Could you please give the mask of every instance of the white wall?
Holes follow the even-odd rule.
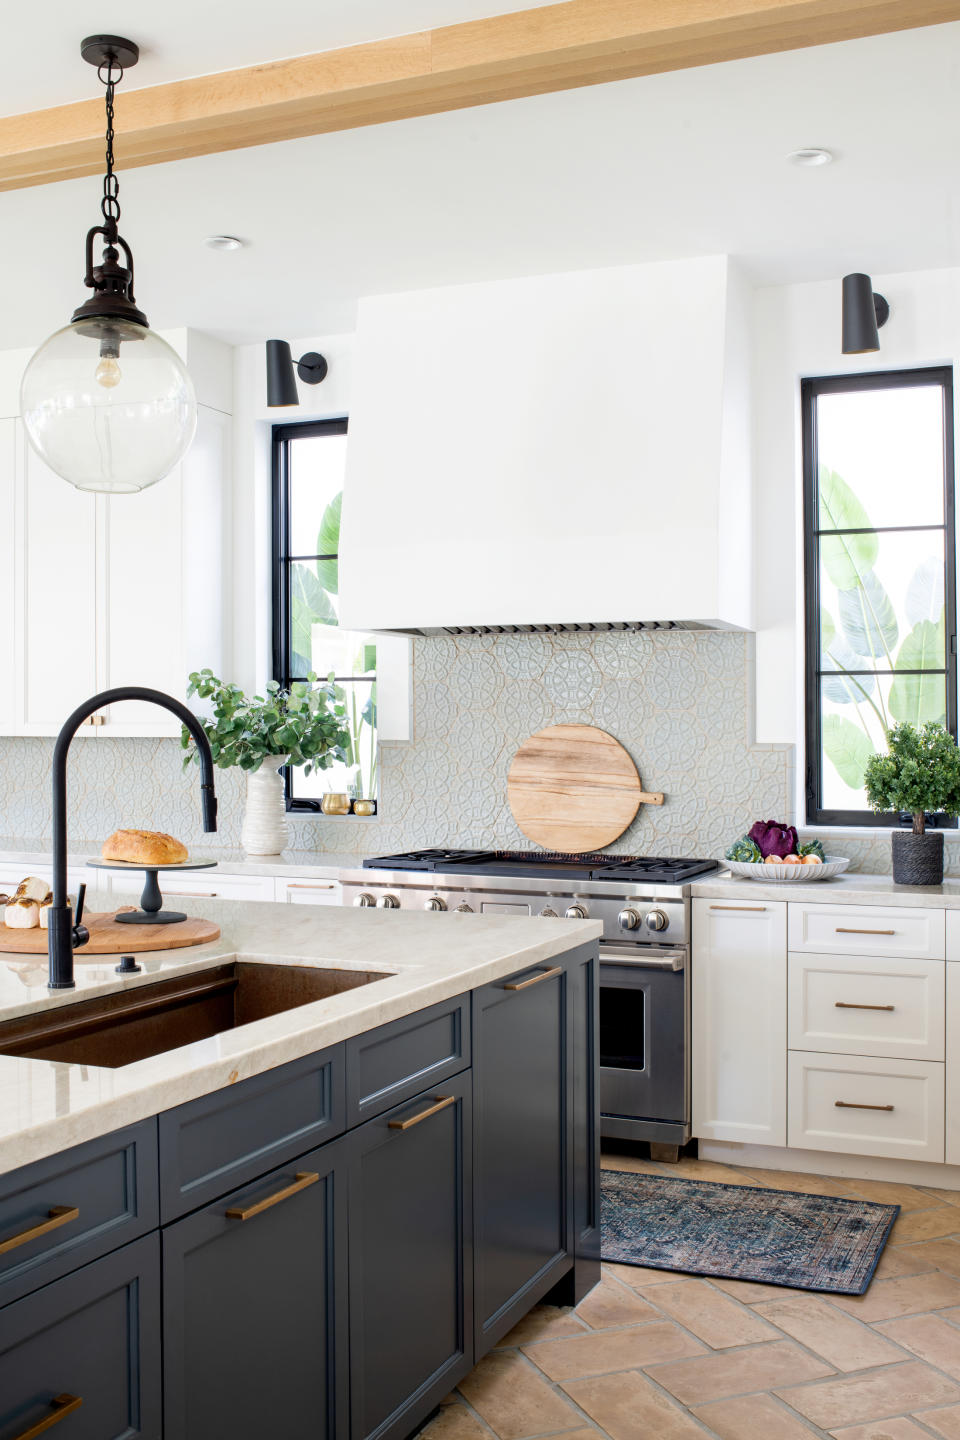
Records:
[[[792,742],[798,746],[798,793],[805,782],[802,752],[804,728],[803,643],[802,481],[799,382],[804,377],[957,363],[960,350],[960,269],[873,276],[873,285],[890,303],[892,315],[880,334],[881,350],[873,355],[843,356],[840,347],[841,276],[828,282],[764,289],[756,292],[753,305],[754,381],[753,385],[755,519],[754,541],[757,630],[756,726],[759,742]]]

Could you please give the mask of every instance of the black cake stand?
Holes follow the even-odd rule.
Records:
[[[132,924],[167,924],[183,922],[189,917],[183,912],[162,909],[162,896],[158,879],[158,872],[194,871],[216,867],[217,860],[190,860],[180,863],[149,865],[132,862],[104,860],[99,858],[86,861],[90,867],[126,871],[144,871],[145,879],[140,901],[141,909],[115,914],[116,922]]]

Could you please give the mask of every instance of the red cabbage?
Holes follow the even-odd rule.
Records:
[[[749,838],[755,842],[764,858],[772,854],[782,857],[797,853],[798,835],[796,828],[771,820],[771,821],[756,821],[749,832]]]

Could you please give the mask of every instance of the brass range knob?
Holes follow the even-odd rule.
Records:
[[[376,901],[373,895],[365,892],[357,896],[353,903],[355,907],[366,908],[371,908],[376,905]]]
[[[473,913],[473,907],[466,903],[461,903],[456,908],[457,913]]]
[[[396,909],[400,908],[400,901],[395,895],[387,893],[380,897],[377,901],[378,908],[387,909]]]
[[[584,919],[589,918],[587,907],[582,904],[576,903],[568,907],[565,911],[565,918],[578,919]]]
[[[541,917],[554,918],[558,918],[557,911],[548,905],[539,912]]]
[[[618,918],[618,923],[621,929],[628,931],[632,931],[638,929],[641,924],[641,915],[636,909],[630,908],[626,908],[619,913]]]
[[[428,911],[446,911],[448,907],[445,901],[439,895],[435,895],[423,903],[423,908]]]
[[[646,924],[648,928],[654,931],[659,932],[668,928],[669,921],[668,917],[664,911],[659,909],[651,909],[646,916]]]

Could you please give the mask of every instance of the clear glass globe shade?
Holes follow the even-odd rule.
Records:
[[[197,416],[196,397],[190,376],[175,350],[153,331],[128,321],[88,319],[70,324],[53,334],[32,356],[21,382],[21,412],[32,447],[53,471],[80,490],[129,494],[146,488],[167,476],[185,454],[195,434]]]

